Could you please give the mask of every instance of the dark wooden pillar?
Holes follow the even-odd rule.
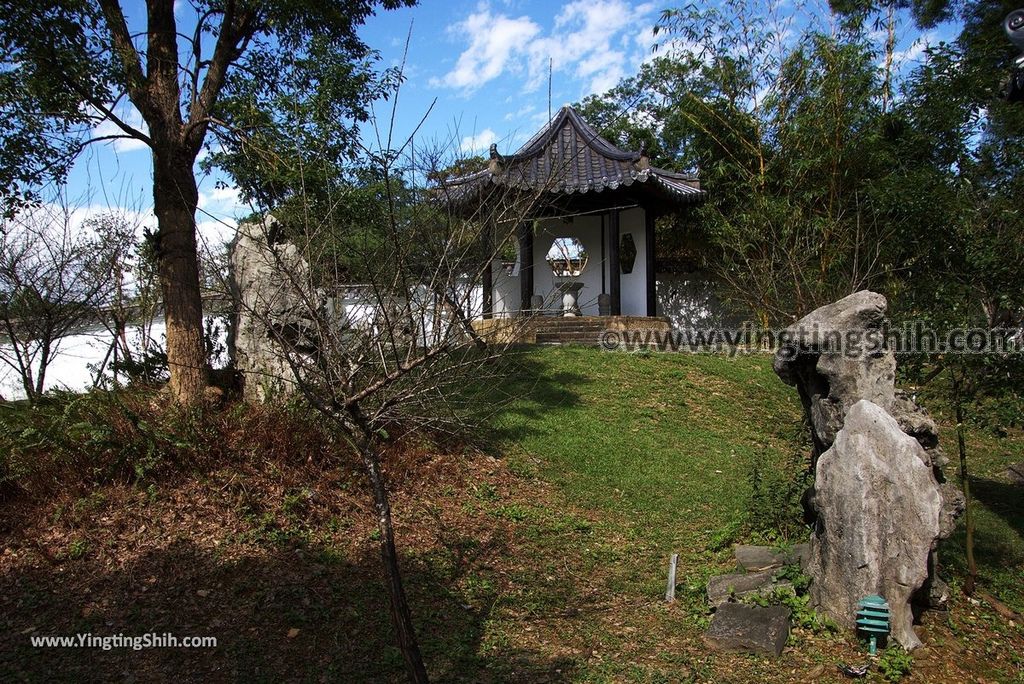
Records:
[[[657,315],[656,270],[655,231],[655,215],[645,208],[645,242],[646,296],[646,316],[653,317]]]
[[[490,225],[485,225],[483,229],[481,241],[484,261],[482,273],[482,317],[485,319],[491,319],[493,315],[493,248],[492,229]]]
[[[534,238],[532,222],[524,222],[519,225],[518,241],[519,245],[521,305],[520,312],[524,315],[530,311],[532,298],[534,293],[534,277],[533,260]]]
[[[621,316],[621,276],[619,252],[620,244],[620,213],[617,209],[609,213],[608,226],[609,288],[611,315],[616,316]]]

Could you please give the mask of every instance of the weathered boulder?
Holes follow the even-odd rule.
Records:
[[[263,401],[294,389],[294,376],[281,341],[283,335],[290,335],[292,343],[309,326],[303,314],[311,309],[306,299],[312,288],[306,288],[310,270],[294,245],[289,243],[274,244],[270,237],[273,219],[264,224],[246,223],[241,225],[229,252],[229,278],[235,309],[229,347],[236,368],[242,376],[244,398],[250,401]]]
[[[1004,474],[1011,483],[1018,485],[1024,485],[1024,462],[1020,462],[1010,466],[1005,472]]]
[[[957,487],[945,482],[942,469],[949,461],[941,450],[937,425],[911,395],[895,389],[895,356],[885,343],[887,301],[882,295],[868,291],[861,291],[813,311],[786,330],[774,362],[775,371],[781,379],[797,388],[810,426],[813,445],[812,464],[832,446],[852,406],[863,400],[870,401],[892,417],[903,432],[916,440],[922,448],[916,455],[931,472],[929,491],[938,487],[942,504],[939,516],[939,537],[951,535],[964,506],[963,496]],[[928,558],[928,580],[915,599],[920,605],[938,607],[947,595],[934,575],[937,561],[934,549]],[[817,480],[803,497],[809,520],[813,522],[817,509]],[[916,489],[893,493],[897,498],[918,496]],[[818,579],[812,570],[812,579]]]
[[[911,596],[929,579],[929,556],[939,539],[942,498],[922,445],[902,431],[897,421],[878,405],[863,399],[850,408],[831,448],[819,457],[815,471],[816,528],[812,538],[809,568],[813,581],[811,588],[812,601],[839,624],[853,628],[857,601],[867,595],[880,594],[890,603],[892,636],[907,650],[922,645],[912,626]]]
[[[811,426],[815,458],[830,447],[850,407],[858,401],[866,399],[889,411],[895,399],[895,357],[885,344],[884,334],[887,304],[884,295],[864,290],[815,310],[786,329],[774,359],[774,370],[784,382],[797,387]]]
[[[718,608],[705,635],[705,642],[715,650],[765,653],[777,656],[782,652],[788,638],[790,609],[782,606],[759,607],[736,603],[725,603]]]

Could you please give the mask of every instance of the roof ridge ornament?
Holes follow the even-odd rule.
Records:
[[[634,166],[639,170],[644,171],[649,170],[651,166],[647,148],[647,141],[642,141],[639,153],[639,157]]]
[[[497,150],[497,146],[496,143],[491,143],[489,147],[489,156],[488,171],[493,174],[498,174],[501,170],[501,166],[504,160],[504,159]]]

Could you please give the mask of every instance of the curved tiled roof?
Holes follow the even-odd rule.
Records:
[[[450,199],[458,204],[490,186],[499,186],[527,191],[547,192],[556,195],[579,195],[627,188],[639,184],[674,204],[689,204],[703,200],[705,194],[695,176],[676,173],[650,166],[646,157],[639,153],[623,151],[602,137],[570,107],[565,106],[550,122],[512,155],[505,156],[498,154],[495,144],[491,146],[488,169],[446,181],[443,186]]]

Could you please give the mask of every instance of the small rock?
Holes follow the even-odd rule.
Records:
[[[1024,485],[1024,462],[1020,462],[1010,466],[1005,472],[1004,474],[1013,484],[1020,485]]]
[[[287,634],[287,638],[291,639],[296,637],[300,632],[300,629],[296,628],[293,627],[288,630]]]
[[[771,654],[777,656],[782,652],[788,638],[790,609],[782,606],[761,607],[732,603],[727,603],[720,606],[715,614],[705,635],[705,641],[710,648],[721,651],[736,651]]]
[[[789,564],[798,564],[801,570],[805,570],[807,566],[810,556],[810,544],[808,543],[795,544],[790,555]]]

